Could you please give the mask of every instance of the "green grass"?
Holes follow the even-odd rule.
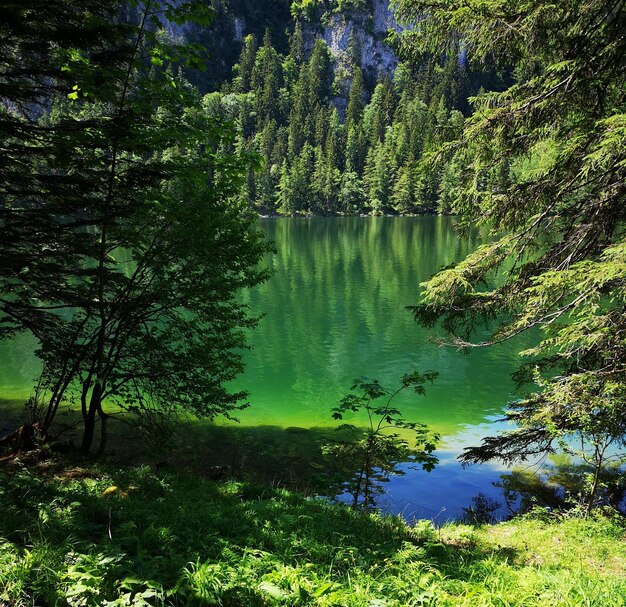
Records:
[[[309,498],[283,490],[232,482],[220,484],[189,475],[159,474],[150,469],[66,468],[51,465],[34,468],[6,467],[0,474],[0,605],[215,605],[235,607],[272,605],[370,607],[444,606],[580,606],[626,606],[626,559],[625,528],[622,520],[599,516],[589,520],[546,516],[481,527],[451,525],[438,529],[424,521],[410,528],[398,517],[363,514],[321,499]]]

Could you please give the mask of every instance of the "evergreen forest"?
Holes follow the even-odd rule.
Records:
[[[471,114],[470,98],[482,91],[499,87],[505,77],[494,69],[470,69],[459,46],[442,55],[426,55],[419,60],[402,62],[393,70],[363,70],[360,34],[352,29],[345,54],[340,61],[335,59],[324,40],[319,36],[305,42],[300,22],[296,21],[289,35],[289,50],[282,54],[273,46],[271,33],[268,28],[260,41],[251,33],[245,39],[231,79],[221,84],[220,90],[204,97],[210,114],[236,122],[240,126],[235,148],[260,155],[261,167],[250,166],[243,195],[249,207],[264,215],[322,215],[450,213],[457,183],[458,166],[451,162],[435,169],[422,161],[443,143],[459,138],[466,117]],[[488,177],[493,180],[506,180],[507,172],[501,169]]]

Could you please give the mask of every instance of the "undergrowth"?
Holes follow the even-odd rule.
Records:
[[[211,605],[227,607],[249,607],[266,605],[372,607],[444,606],[455,607],[557,606],[618,607],[626,605],[626,553],[623,520],[602,515],[587,519],[545,513],[491,526],[448,525],[438,529],[425,520],[409,526],[401,518],[359,512],[319,498],[308,498],[285,490],[232,482],[216,483],[193,476],[156,473],[150,468],[115,469],[91,466],[34,472],[20,466],[0,471],[0,605],[106,605]]]

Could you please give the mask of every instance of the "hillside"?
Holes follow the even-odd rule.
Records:
[[[172,32],[202,46],[206,51],[208,68],[204,74],[190,73],[190,78],[204,93],[219,90],[223,83],[232,78],[232,68],[237,62],[246,36],[253,35],[259,42],[268,30],[275,48],[279,53],[286,53],[289,48],[289,36],[298,21],[303,26],[305,48],[310,54],[316,38],[321,38],[328,46],[336,64],[345,67],[350,65],[348,50],[350,37],[356,35],[361,39],[360,61],[370,83],[374,83],[379,72],[393,73],[398,61],[395,52],[385,40],[390,32],[400,30],[388,0],[325,0],[321,1],[261,0],[213,0],[214,17],[211,25],[201,27],[188,25],[181,29],[169,24]]]
[[[426,161],[430,152],[461,133],[465,118],[471,114],[470,98],[482,90],[502,87],[502,76],[491,66],[469,65],[462,47],[442,56],[423,56],[419,61],[402,61],[396,54],[396,35],[401,29],[387,0],[347,2],[239,3],[217,2],[211,26],[186,29],[185,37],[206,49],[208,56],[207,71],[189,79],[208,95],[204,102],[212,115],[235,122],[239,135],[229,149],[253,154],[243,194],[246,205],[262,215],[324,215],[449,213],[458,187],[459,162],[433,167]],[[491,179],[505,184],[508,169],[496,166]]]

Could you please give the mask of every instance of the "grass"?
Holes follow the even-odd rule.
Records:
[[[49,463],[29,468],[13,465],[0,471],[0,605],[211,605],[233,607],[276,605],[358,607],[459,606],[463,607],[626,606],[626,529],[622,520],[599,515],[589,520],[543,514],[492,526],[449,525],[436,529],[426,520],[409,527],[401,518],[357,512],[319,498],[309,498],[280,489],[235,482],[217,483],[192,475],[161,473],[147,467],[120,469],[92,465],[84,468]]]

